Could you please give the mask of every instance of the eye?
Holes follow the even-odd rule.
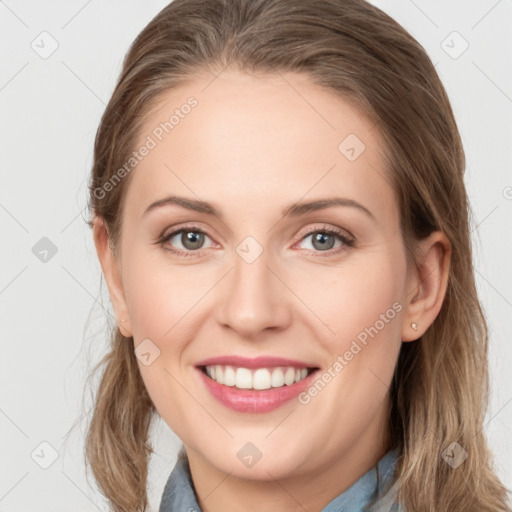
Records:
[[[185,256],[193,255],[194,252],[200,252],[200,250],[205,248],[204,246],[205,238],[209,238],[205,232],[194,226],[189,227],[183,227],[179,229],[163,235],[158,241],[164,249],[177,254]],[[164,246],[166,244],[170,245],[171,247]]]
[[[325,226],[320,229],[311,230],[302,237],[301,242],[311,238],[311,245],[313,252],[326,252],[331,255],[346,251],[348,247],[354,247],[354,239],[346,235],[340,230]],[[336,243],[336,238],[341,242],[338,246],[338,250],[331,251]]]
[[[205,239],[211,239],[204,231],[195,226],[184,226],[161,236],[157,242],[161,245],[164,250],[171,252],[180,256],[197,256],[201,254],[201,250],[208,248],[205,244]],[[315,253],[326,253],[325,256],[330,256],[347,251],[347,247],[353,247],[355,240],[347,235],[342,231],[335,228],[324,226],[309,231],[303,234],[300,242],[310,239],[311,251]],[[336,242],[336,238],[339,242],[337,249],[333,250]],[[213,247],[213,243],[209,247]]]

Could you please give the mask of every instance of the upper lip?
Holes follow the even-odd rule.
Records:
[[[228,355],[224,356],[219,356],[205,359],[197,363],[196,366],[224,365],[228,365],[237,367],[250,368],[281,367],[285,367],[289,366],[297,368],[316,368],[317,366],[293,359],[282,358],[273,356],[262,356],[254,358],[250,358],[232,355]]]

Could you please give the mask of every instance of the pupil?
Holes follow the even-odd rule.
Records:
[[[202,244],[204,236],[202,233],[198,233],[190,231],[182,233],[182,241],[183,245],[189,249],[195,249],[199,248]],[[326,249],[328,250],[332,248],[334,244],[334,241],[332,235],[324,233],[316,233],[313,239],[313,244],[315,248]],[[329,239],[330,243],[326,243],[326,239]]]
[[[334,246],[334,241],[332,235],[324,233],[317,233],[315,237],[314,235],[313,241],[313,245],[315,248],[326,249],[330,249]],[[329,244],[330,243],[325,244],[325,240],[330,237],[330,238],[331,243]],[[320,241],[320,245],[317,247],[315,244]]]
[[[195,249],[199,248],[202,244],[204,236],[201,232],[201,234],[194,232],[189,231],[182,234],[182,242],[184,246],[188,249]]]

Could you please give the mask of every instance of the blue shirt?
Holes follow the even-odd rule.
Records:
[[[405,512],[404,508],[395,502],[394,496],[395,488],[391,486],[395,470],[395,465],[399,452],[396,448],[389,451],[379,460],[377,464],[361,477],[352,485],[323,508],[321,512],[362,512],[366,510],[374,512]],[[198,504],[192,481],[187,456],[180,456],[165,486],[160,506],[159,512],[202,512]],[[373,508],[367,509],[368,504],[377,496],[380,498]]]

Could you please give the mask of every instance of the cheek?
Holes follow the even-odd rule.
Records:
[[[125,296],[129,311],[135,344],[148,337],[163,350],[165,346],[165,341],[171,338],[175,339],[181,327],[180,323],[195,306],[212,285],[213,278],[195,267],[172,265],[161,255],[157,255],[155,251],[141,251],[132,251],[123,263],[126,280],[124,284]]]
[[[354,408],[365,407],[369,410],[379,405],[387,392],[401,345],[401,326],[405,263],[400,252],[394,252],[390,250],[388,254],[368,258],[360,268],[352,268],[336,285],[336,309],[330,306],[331,323],[336,335],[331,336],[328,348],[332,361],[337,361],[337,375],[342,375],[342,379],[337,379],[340,392]]]
[[[400,330],[399,313],[403,307],[401,303],[403,282],[401,262],[385,255],[375,253],[372,258],[354,258],[336,270],[330,269],[327,274],[325,268],[319,268],[309,272],[307,279],[301,277],[300,284],[296,289],[298,296],[302,298],[317,319],[318,331],[323,333],[322,338],[329,347],[329,352],[339,354],[349,349],[352,340],[359,339],[364,342],[365,336],[369,338],[368,331],[373,325],[385,337],[395,337]],[[375,331],[371,329],[374,336]]]
[[[145,347],[139,354],[147,352],[151,353],[149,364],[145,364],[142,357],[138,355],[138,366],[146,388],[157,410],[164,420],[181,436],[186,440],[186,428],[182,425],[181,415],[176,415],[175,411],[187,411],[187,419],[198,412],[190,409],[190,399],[179,384],[183,381],[182,367],[184,363],[183,356],[187,347],[188,323],[194,312],[194,306],[205,292],[191,275],[190,268],[171,268],[167,265],[144,263],[144,258],[138,258],[136,253],[126,260],[126,272],[127,280],[125,289],[134,339],[134,348],[137,354],[137,347]]]
[[[182,315],[182,305],[176,292],[176,282],[172,288],[166,286],[165,279],[158,280],[154,274],[140,272],[131,276],[130,294],[127,299],[134,340],[136,345],[144,339],[148,338],[161,348],[164,340]]]

